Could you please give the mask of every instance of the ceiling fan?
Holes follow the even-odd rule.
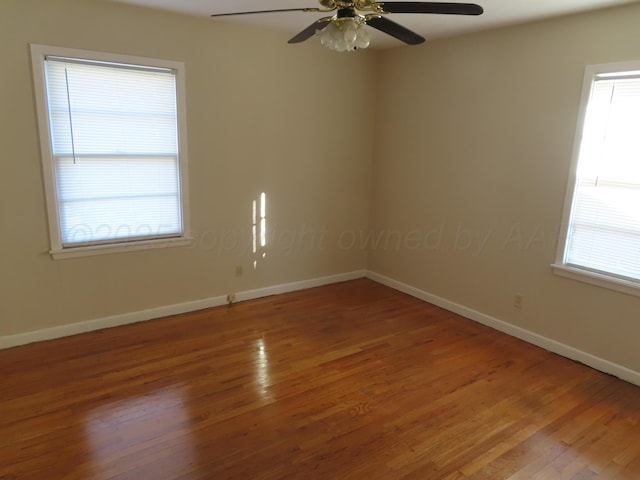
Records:
[[[340,51],[351,51],[368,47],[371,39],[369,34],[364,27],[368,25],[393,37],[409,45],[416,45],[426,41],[423,37],[397,23],[388,19],[385,15],[392,13],[444,14],[461,15],[479,15],[483,14],[483,8],[476,4],[466,3],[399,1],[377,2],[373,0],[318,0],[323,8],[296,8],[212,14],[211,17],[299,11],[304,12],[337,12],[331,16],[321,18],[310,25],[289,40],[289,44],[300,43],[318,34],[323,45],[333,50]]]

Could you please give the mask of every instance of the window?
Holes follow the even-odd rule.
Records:
[[[32,54],[39,119],[52,254],[55,258],[188,243],[186,179],[186,138],[183,85],[184,68],[181,63],[33,45]]]
[[[622,64],[593,66],[586,69],[580,120],[574,150],[573,176],[568,187],[564,222],[566,227],[554,269],[556,273],[640,296],[640,61]]]

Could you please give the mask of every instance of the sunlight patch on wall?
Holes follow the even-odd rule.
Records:
[[[262,192],[257,200],[252,201],[252,251],[255,257],[253,263],[254,270],[257,269],[258,259],[262,259],[266,258],[266,251],[264,251],[267,244],[267,229],[266,206],[266,193]]]

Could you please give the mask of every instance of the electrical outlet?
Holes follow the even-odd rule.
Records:
[[[523,308],[524,297],[521,293],[516,293],[515,295],[514,293],[513,304],[514,308],[521,309]]]
[[[235,302],[236,300],[236,294],[234,293],[232,293],[227,295],[227,303],[230,304]]]
[[[243,275],[243,267],[241,265],[237,265],[235,268],[235,275],[238,277]]]

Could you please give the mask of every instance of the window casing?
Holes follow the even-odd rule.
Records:
[[[570,177],[566,197],[562,231],[555,263],[553,267],[555,273],[582,281],[640,296],[640,61],[586,67],[582,99]]]
[[[184,65],[178,62],[84,51],[32,44],[32,56],[52,254],[56,258],[189,244],[184,76]]]

